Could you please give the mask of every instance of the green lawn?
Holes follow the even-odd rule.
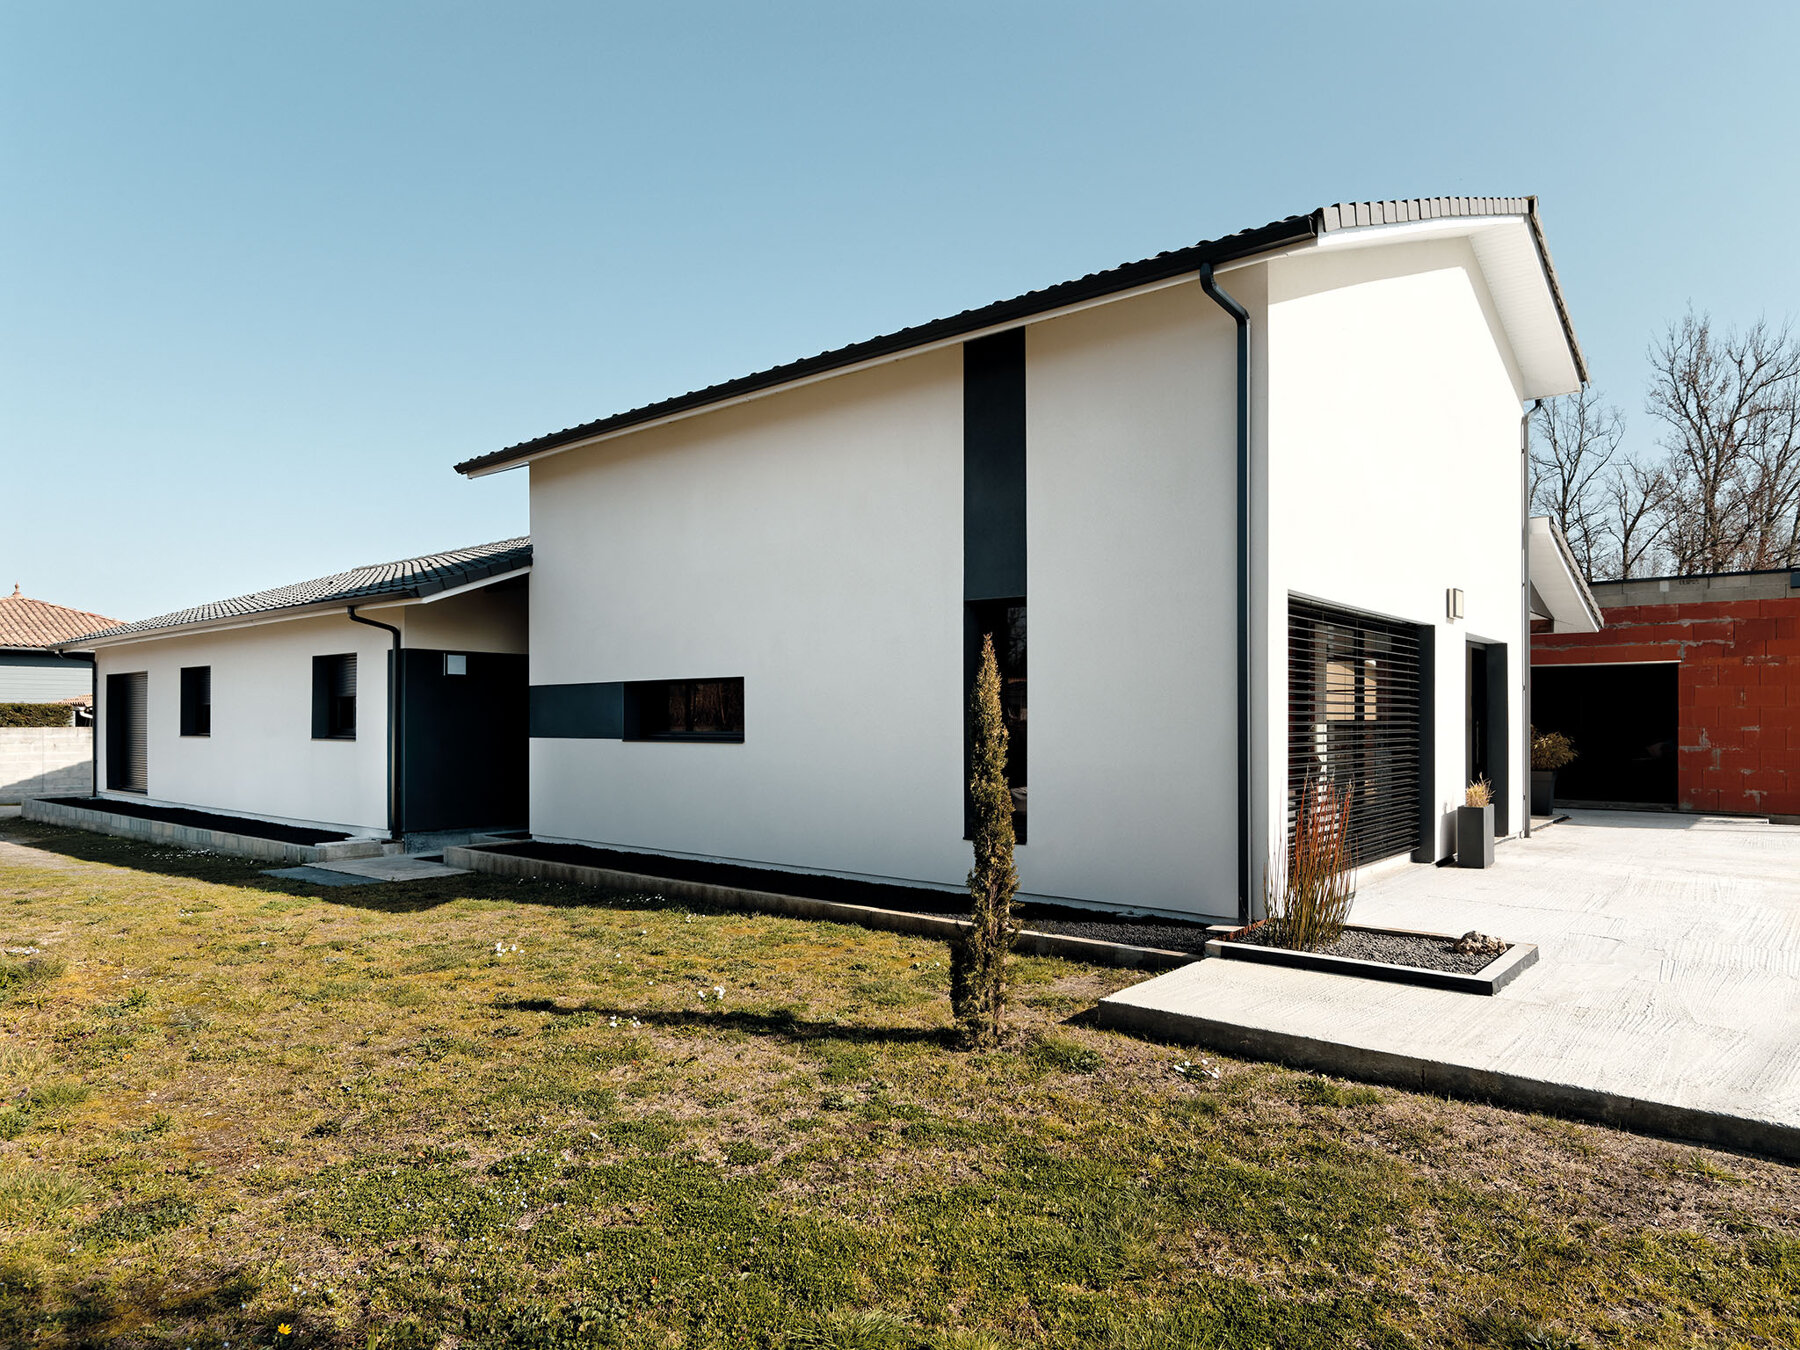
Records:
[[[1767,1162],[1214,1057],[1094,1030],[1091,1005],[1133,975],[1034,958],[1016,962],[1015,1039],[998,1052],[964,1055],[949,1045],[944,946],[922,939],[543,884],[477,879],[325,890],[271,881],[247,863],[12,822],[0,823],[0,947],[0,984],[0,1344],[137,1346],[656,1346],[1031,1347],[1800,1345],[1800,1175]]]

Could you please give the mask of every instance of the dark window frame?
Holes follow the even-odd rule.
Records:
[[[312,701],[312,738],[317,740],[353,741],[357,739],[357,653],[338,653],[313,656]]]
[[[180,667],[179,675],[180,687],[179,735],[183,737],[211,737],[211,665]]]
[[[736,744],[745,742],[744,680],[743,676],[633,681],[623,684],[623,741],[702,742]],[[723,686],[721,713],[726,728],[717,730],[691,730],[672,727],[678,700],[682,708],[693,709],[695,692],[702,686]]]

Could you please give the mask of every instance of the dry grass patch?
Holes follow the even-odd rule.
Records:
[[[1133,974],[1022,958],[1010,1043],[979,1055],[952,1050],[944,946],[922,939],[490,877],[324,890],[266,879],[252,864],[10,822],[0,839],[0,947],[34,947],[47,964],[0,978],[0,1342],[48,1346],[824,1346],[943,1347],[1785,1345],[1800,1342],[1800,1185],[1792,1168],[1592,1128],[1196,1054],[1095,1030],[1085,1012]]]

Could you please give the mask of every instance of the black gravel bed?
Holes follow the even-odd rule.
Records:
[[[352,837],[347,834],[187,809],[88,796],[45,798],[56,804],[143,819],[294,844],[311,845],[342,841]]]
[[[1383,963],[1465,974],[1476,974],[1504,954],[1460,954],[1452,950],[1456,939],[1423,935],[1394,934],[1347,927],[1335,943],[1317,949],[1323,954]],[[1272,946],[1257,929],[1239,940],[1251,945]]]
[[[871,882],[735,864],[643,854],[584,845],[531,841],[526,843],[478,846],[483,851],[671,879],[915,913],[967,917],[970,910],[967,894],[897,884]],[[1118,943],[1200,954],[1207,936],[1206,925],[1167,920],[1108,916],[1068,906],[1020,904],[1014,912],[1027,926],[1039,931]]]
[[[1210,935],[1205,925],[1162,919],[1098,916],[1078,918],[1051,917],[1055,915],[1088,914],[1065,907],[1054,908],[1036,905],[1021,905],[1016,912],[1026,927],[1045,933],[1200,955]]]

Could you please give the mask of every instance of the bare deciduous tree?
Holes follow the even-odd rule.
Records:
[[[1671,525],[1669,510],[1671,491],[1665,470],[1624,459],[1617,464],[1604,485],[1604,509],[1598,532],[1600,546],[1595,556],[1595,569],[1586,574],[1592,579],[1623,579],[1637,575],[1650,563],[1661,559],[1656,551],[1663,543]]]
[[[1663,542],[1674,570],[1684,573],[1761,569],[1795,565],[1800,537],[1800,346],[1788,326],[1773,328],[1761,320],[1742,332],[1713,330],[1709,315],[1690,312],[1651,346],[1652,379],[1646,408],[1668,428],[1662,443],[1669,453]]]
[[[1549,516],[1559,525],[1584,575],[1594,577],[1597,552],[1604,553],[1606,531],[1611,518],[1612,490],[1617,470],[1610,473],[1626,427],[1623,415],[1586,384],[1574,394],[1544,402],[1534,413],[1530,455],[1533,512]]]

